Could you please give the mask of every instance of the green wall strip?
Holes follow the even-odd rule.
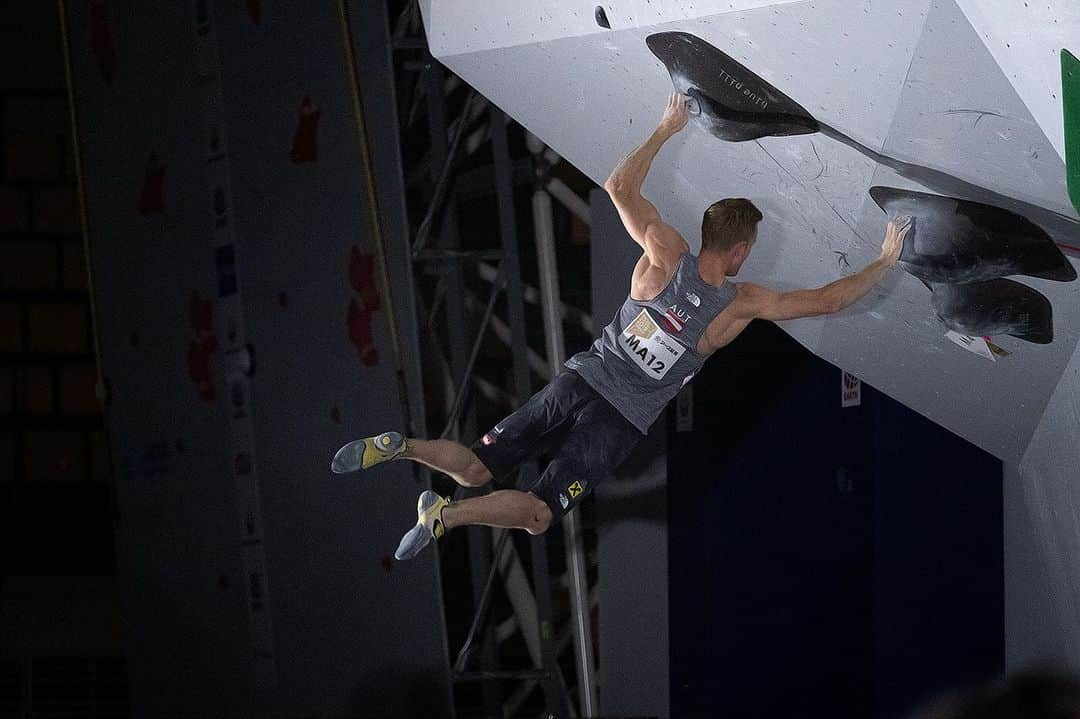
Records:
[[[1073,205],[1080,211],[1080,60],[1067,50],[1063,49],[1061,53],[1062,68],[1063,101],[1067,180],[1069,193]]]

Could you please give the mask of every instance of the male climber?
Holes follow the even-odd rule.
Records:
[[[458,526],[475,525],[522,529],[538,535],[576,506],[602,479],[614,473],[674,396],[699,371],[707,357],[736,338],[753,319],[784,320],[839,312],[866,294],[897,261],[911,218],[898,218],[888,224],[880,257],[857,273],[816,289],[780,293],[751,283],[735,283],[726,279],[737,274],[755,244],[761,213],[747,198],[723,199],[710,206],[703,215],[700,254],[692,255],[684,238],[662,219],[656,207],[640,194],[651,163],[662,145],[686,125],[688,117],[684,95],[673,93],[657,128],[645,143],[622,160],[604,184],[627,231],[643,251],[630,279],[629,296],[593,346],[567,360],[564,370],[522,406],[500,422],[470,448],[452,441],[406,438],[394,431],[347,443],[334,456],[331,469],[339,474],[395,459],[411,459],[446,474],[464,487],[479,487],[493,481],[497,489],[483,496],[452,501],[429,490],[419,495],[417,524],[403,536],[395,555],[399,560],[413,557],[433,539]],[[511,487],[517,466],[540,453],[553,457],[535,484],[525,492]]]

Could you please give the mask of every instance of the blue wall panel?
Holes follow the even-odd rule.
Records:
[[[672,716],[807,717],[893,717],[938,688],[988,676],[1001,669],[1001,467],[998,461],[864,385],[861,406],[841,408],[841,371],[803,350],[773,325],[755,324],[737,341],[714,357],[694,384],[694,431],[669,433],[669,500]]]

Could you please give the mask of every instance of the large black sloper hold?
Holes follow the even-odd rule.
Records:
[[[667,68],[676,89],[694,99],[701,108],[696,120],[702,122],[711,134],[724,141],[746,141],[768,136],[782,136],[808,134],[820,131],[818,123],[803,107],[722,51],[696,36],[682,32],[663,32],[649,35],[645,41],[652,52]]]
[[[927,282],[967,283],[1014,275],[1024,275],[1058,281],[1074,281],[1078,274],[1045,230],[1023,216],[1002,208],[971,201],[895,188],[876,186],[868,191],[880,208],[890,215],[908,215],[916,218],[915,226],[906,237],[899,264],[911,274]]]
[[[948,328],[973,336],[985,336],[1007,334],[1036,344],[1050,344],[1053,340],[1053,319],[1052,306],[1048,298],[1026,285],[1007,279],[996,279],[987,281],[963,284],[944,284],[932,285],[932,305],[939,318]]]

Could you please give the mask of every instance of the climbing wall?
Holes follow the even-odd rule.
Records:
[[[727,196],[748,196],[765,211],[760,240],[740,279],[789,288],[825,284],[876,258],[889,209],[914,213],[917,227],[905,250],[905,265],[859,305],[836,317],[790,322],[784,327],[809,349],[842,366],[962,436],[1005,459],[1021,457],[1080,334],[1080,289],[1069,247],[1080,247],[1080,228],[1067,194],[1063,159],[1041,123],[954,0],[857,3],[829,0],[813,3],[700,2],[691,4],[610,3],[595,9],[547,2],[542,10],[498,17],[488,4],[425,3],[429,40],[435,55],[599,183],[622,155],[649,135],[673,86],[694,97],[691,125],[661,151],[644,191],[696,248],[701,212],[714,200]],[[1061,22],[1072,22],[1078,11],[1062,12]]]
[[[108,421],[117,473],[117,545],[125,595],[134,714],[149,716],[264,716],[449,715],[448,673],[436,555],[429,553],[403,566],[391,558],[400,533],[416,520],[412,507],[420,487],[404,465],[392,465],[375,476],[338,477],[329,472],[330,457],[346,440],[405,424],[390,315],[395,298],[386,290],[346,51],[347,38],[337,3],[313,9],[303,4],[198,0],[160,6],[109,0],[93,0],[66,8],[103,367],[111,390]]]
[[[1013,666],[1050,654],[1080,666],[1080,578],[1069,559],[1076,554],[1075,489],[1080,412],[1077,342],[1080,337],[1080,224],[1068,192],[1066,159],[1075,148],[1075,100],[1074,62],[1061,52],[1080,37],[1080,6],[1066,0],[1003,4],[986,0],[822,0],[792,3],[715,0],[667,3],[633,0],[586,4],[566,0],[528,4],[421,0],[430,45],[436,56],[599,184],[623,155],[649,136],[672,89],[686,93],[692,117],[688,127],[660,151],[643,192],[696,250],[702,211],[723,196],[748,196],[765,212],[756,247],[739,278],[785,289],[818,286],[846,275],[877,257],[888,214],[898,212],[916,217],[897,270],[863,300],[839,315],[784,323],[782,328],[811,350],[1010,464],[1010,491],[1026,498],[1006,520],[1006,542],[1015,551],[1006,566]],[[1033,620],[1037,630],[1024,633],[1018,619],[1035,610],[1020,576],[1025,561],[1039,568],[1050,610]]]

